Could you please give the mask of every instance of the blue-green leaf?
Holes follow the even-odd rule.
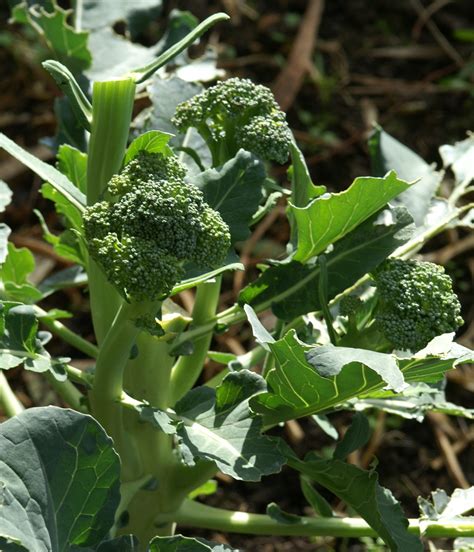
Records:
[[[378,474],[374,471],[366,471],[336,459],[330,460],[317,459],[304,462],[292,458],[290,465],[302,473],[329,490],[357,512],[380,536],[393,552],[423,552],[423,546],[419,537],[408,532],[408,522],[399,504],[390,491],[380,486],[378,482]]]
[[[101,427],[93,418],[70,410],[52,407],[30,409],[0,425],[0,500],[2,504],[2,514],[0,518],[0,549],[5,550],[26,550],[30,552],[61,552],[71,549],[73,545],[81,546],[96,545],[106,537],[113,523],[115,512],[119,502],[120,461],[112,446],[112,442]],[[17,542],[20,548],[11,547],[7,541]]]
[[[219,212],[224,220],[228,224],[231,234],[232,243],[246,239],[250,233],[249,228],[253,216],[257,210],[263,197],[262,187],[266,177],[264,165],[257,157],[244,150],[240,150],[233,159],[226,162],[222,167],[208,169],[196,177],[192,178],[191,182],[202,190],[206,201],[211,207]]]
[[[368,420],[365,415],[358,412],[354,415],[351,424],[344,435],[343,439],[336,446],[333,456],[334,459],[345,460],[349,454],[365,445],[370,437],[371,432]]]

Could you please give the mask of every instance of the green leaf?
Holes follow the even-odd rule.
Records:
[[[405,206],[413,218],[417,227],[423,226],[432,205],[432,201],[443,177],[442,173],[435,170],[434,166],[426,163],[421,157],[388,134],[378,126],[370,137],[369,146],[375,176],[381,177],[389,171],[394,170],[401,179],[410,182],[417,181],[408,189],[392,200],[392,204]]]
[[[368,420],[365,415],[357,412],[353,418],[350,426],[347,430],[342,440],[337,444],[332,458],[339,460],[345,460],[354,451],[364,446],[369,440],[371,432]]]
[[[347,363],[337,375],[329,377],[322,376],[306,359],[306,353],[314,348],[299,341],[294,331],[290,331],[285,337],[269,345],[277,363],[269,372],[266,378],[270,390],[251,398],[250,403],[252,410],[264,415],[264,425],[273,425],[294,418],[329,411],[351,399],[370,395],[385,388],[387,383],[377,372],[360,363],[346,359]],[[396,360],[405,382],[430,382],[439,380],[447,370],[454,368],[457,364],[474,362],[474,353],[456,344],[451,344],[437,354],[421,351],[413,357]],[[337,349],[335,346],[335,363],[341,363]],[[378,371],[383,375],[383,370],[379,366]],[[390,360],[391,355],[384,355]]]
[[[192,464],[194,459],[202,459],[215,462],[219,470],[237,479],[248,481],[259,481],[263,475],[279,472],[284,462],[279,440],[261,434],[262,426],[260,418],[252,413],[249,408],[249,399],[266,388],[263,378],[247,370],[229,373],[216,390],[204,386],[193,389],[175,405],[175,414],[169,414],[169,421],[163,417],[164,412],[145,405],[137,408],[143,412],[142,417],[159,429],[168,433],[176,432],[179,442],[179,450],[184,461]],[[153,417],[151,410],[158,414]]]
[[[232,243],[245,240],[250,233],[249,228],[253,215],[258,209],[260,203],[263,198],[262,187],[266,177],[264,165],[257,157],[244,150],[239,150],[235,157],[225,163],[222,167],[208,169],[190,181],[203,191],[206,202],[214,209],[218,211],[230,228]]]
[[[247,316],[249,322],[252,328],[252,332],[256,340],[266,351],[270,351],[269,343],[273,343],[276,341],[273,337],[266,329],[262,324],[258,318],[254,310],[248,305],[244,305],[244,310]]]
[[[42,295],[40,291],[28,281],[28,276],[32,273],[35,268],[35,263],[33,255],[27,248],[17,248],[11,243],[7,243],[7,249],[8,253],[4,262],[0,268],[0,281],[3,285],[3,290],[2,297],[11,301],[17,301],[29,303],[33,303],[41,299]]]
[[[328,298],[331,299],[352,285],[360,278],[372,270],[395,250],[409,239],[413,230],[412,219],[404,208],[387,208],[369,219],[334,245],[333,250],[325,256],[328,273]],[[280,318],[291,321],[297,316],[320,309],[318,287],[320,270],[319,263],[303,265],[294,261],[289,263],[283,263],[270,267],[254,282],[243,289],[239,296],[239,304],[249,304],[258,312],[271,307],[274,313]]]
[[[456,179],[456,184],[467,184],[474,179],[474,134],[469,134],[468,138],[460,142],[456,142],[453,146],[449,145],[442,145],[439,149],[443,162],[445,168],[451,167]]]
[[[52,358],[44,348],[44,344],[50,339],[51,335],[45,332],[38,332],[38,321],[33,307],[11,302],[9,303],[0,303],[0,318],[1,322],[0,343],[0,369],[9,369],[24,364],[25,369],[36,372],[44,372],[48,371],[59,381],[66,381],[66,372],[64,364],[71,359],[65,358]]]
[[[168,145],[169,140],[172,138],[172,134],[156,130],[152,130],[140,135],[130,144],[125,153],[124,164],[125,165],[135,158],[140,151],[146,151],[150,153],[162,153],[167,155],[171,153],[171,151]]]
[[[344,367],[354,362],[363,364],[378,374],[387,384],[387,388],[394,390],[396,393],[402,391],[406,386],[403,376],[398,366],[397,359],[394,355],[377,352],[363,349],[358,349],[346,347],[336,347],[329,344],[327,345],[315,347],[307,351],[305,355],[307,361],[321,376],[328,377],[339,375]]]
[[[355,510],[378,534],[392,551],[401,552],[423,552],[423,546],[418,536],[408,533],[408,521],[405,517],[399,504],[388,489],[381,487],[378,482],[378,474],[374,471],[366,471],[336,459],[330,460],[313,460],[304,462],[295,459],[290,461],[290,465],[330,491]]]
[[[119,487],[120,465],[118,456],[112,447],[112,442],[101,427],[93,418],[70,410],[52,407],[30,409],[0,425],[0,490],[2,509],[0,520],[0,534],[4,541],[10,539],[21,544],[22,549],[38,552],[62,552],[74,545],[84,546],[97,544],[106,537],[114,521],[114,515],[119,502]],[[3,550],[18,549],[2,546]]]
[[[4,223],[0,223],[0,264],[4,263],[7,257],[8,253],[8,238],[12,230]]]
[[[79,231],[82,227],[82,220],[81,211],[59,192],[49,183],[46,183],[41,186],[41,193],[44,198],[53,202],[57,213],[64,216],[71,227]]]
[[[237,552],[239,551],[223,544],[219,544],[203,539],[197,539],[180,535],[174,535],[176,536],[164,537],[156,537],[150,542],[148,551],[151,552]]]
[[[365,177],[357,178],[348,189],[340,193],[323,195],[314,199],[305,207],[290,206],[290,210],[295,218],[297,226],[298,242],[298,247],[294,256],[294,260],[304,263],[319,253],[324,252],[329,245],[335,243],[381,209],[391,200],[409,187],[408,183],[397,178],[395,172],[391,172],[383,178]]]
[[[317,514],[323,517],[333,517],[334,513],[330,505],[322,495],[312,486],[310,478],[304,475],[300,475],[300,483],[303,494],[308,503],[313,509]]]
[[[92,59],[91,54],[88,48],[88,33],[75,30],[68,22],[68,17],[72,11],[65,10],[54,3],[52,3],[49,10],[36,6],[29,8],[22,6],[22,19],[27,21],[44,40],[54,57],[66,66],[74,73],[80,73],[89,67]]]
[[[16,144],[5,135],[0,132],[0,147],[6,151],[40,176],[43,180],[47,181],[74,206],[82,212],[86,204],[86,199],[84,194],[74,186],[70,180],[55,168],[40,160]]]
[[[79,150],[67,144],[63,144],[59,148],[57,156],[57,167],[82,193],[86,194],[87,180],[87,155]]]
[[[4,212],[6,207],[10,204],[12,197],[12,192],[6,183],[2,180],[0,180],[0,212]]]
[[[290,146],[290,151],[292,163],[290,172],[292,187],[291,203],[296,207],[306,207],[311,200],[318,197],[326,192],[326,187],[320,185],[318,186],[313,183],[303,155],[301,151],[294,141]]]

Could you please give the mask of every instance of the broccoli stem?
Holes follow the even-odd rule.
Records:
[[[129,394],[149,403],[153,407],[165,409],[169,406],[169,396],[170,374],[175,359],[168,354],[168,344],[142,332],[137,338],[138,356],[127,363],[124,378],[124,386]],[[127,411],[123,413],[126,426],[136,439],[145,472],[154,475],[159,481],[160,489],[166,486],[169,476],[165,473],[177,463],[173,456],[172,449],[172,439],[167,435],[155,429],[149,424],[142,423],[135,412]]]
[[[213,334],[214,324],[194,342],[194,349],[192,355],[181,356],[174,366],[171,374],[170,397],[170,405],[173,405],[193,387],[200,375],[209,349]],[[195,302],[192,315],[193,317],[193,326],[198,327],[207,324],[209,320],[214,319],[219,300],[221,285],[221,276],[217,276],[213,282],[205,282],[197,288]]]
[[[125,437],[122,413],[122,408],[119,403],[123,390],[123,375],[125,367],[130,357],[132,347],[140,330],[134,324],[133,319],[140,315],[150,312],[153,308],[157,311],[157,306],[146,303],[132,304],[123,302],[100,348],[97,360],[93,386],[89,396],[93,414],[104,427],[108,433],[114,440],[116,448],[121,456],[130,458],[130,444]],[[123,461],[123,479],[127,480],[136,475],[137,467],[131,462]]]
[[[94,83],[92,101],[92,126],[88,152],[87,175],[87,201],[89,206],[100,200],[110,178],[120,170],[122,163],[129,134],[129,130],[132,114],[135,92],[135,81],[131,78]],[[92,317],[97,341],[101,344],[116,314],[121,302],[121,297],[115,289],[106,279],[101,269],[90,258],[88,269],[88,275]]]

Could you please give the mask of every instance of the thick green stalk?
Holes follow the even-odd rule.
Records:
[[[200,375],[211,343],[213,333],[214,325],[212,324],[209,330],[194,341],[194,349],[192,355],[181,356],[173,368],[171,375],[170,398],[169,404],[173,405],[193,387]],[[196,292],[195,302],[192,315],[193,317],[193,326],[198,328],[202,325],[207,325],[208,321],[214,319],[219,300],[221,285],[221,276],[217,276],[214,281],[204,283],[199,286]]]
[[[107,184],[112,176],[119,172],[123,161],[126,145],[128,140],[135,93],[135,81],[131,78],[125,78],[110,81],[94,83],[92,102],[92,126],[88,154],[87,179],[87,204],[91,205],[101,200]],[[115,289],[106,279],[102,271],[93,260],[89,260],[88,275],[92,317],[97,340],[100,345],[104,339],[121,303],[121,297]]]
[[[125,370],[124,387],[129,394],[141,401],[147,401],[151,406],[165,410],[169,405],[169,395],[170,373],[175,359],[168,354],[168,344],[142,332],[137,339],[138,357],[129,361]],[[168,468],[172,467],[176,463],[172,453],[172,439],[167,435],[153,428],[150,424],[141,422],[136,412],[128,411],[123,413],[127,430],[133,435],[141,456],[142,466],[145,472],[153,475],[159,480],[164,480],[169,476],[163,476]],[[164,484],[159,484],[162,489]]]
[[[100,348],[97,360],[93,385],[90,395],[90,400],[92,413],[104,427],[108,433],[114,440],[119,453],[127,450],[127,444],[124,437],[124,429],[122,415],[122,409],[119,403],[123,390],[123,375],[125,367],[130,357],[132,347],[139,332],[133,321],[135,317],[153,310],[153,305],[143,304],[133,304],[123,303],[118,312]],[[135,476],[135,466],[123,464],[124,480]]]
[[[8,417],[12,417],[21,413],[25,409],[21,403],[14,393],[5,377],[4,373],[0,369],[0,406],[4,412]]]
[[[290,524],[284,524],[266,515],[241,512],[229,511],[204,505],[194,501],[186,500],[174,515],[174,519],[178,525],[197,527],[218,531],[259,535],[306,536],[356,537],[377,536],[376,532],[361,518],[344,518],[300,517],[298,523]],[[450,538],[474,536],[474,521],[467,519],[449,520],[430,523],[424,535],[431,538],[445,537]],[[420,534],[420,521],[412,518],[409,522],[409,533]],[[158,521],[165,521],[167,516],[161,516]]]

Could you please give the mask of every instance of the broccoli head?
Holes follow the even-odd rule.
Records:
[[[376,312],[376,321],[385,337],[398,349],[416,351],[423,348],[435,337],[442,334],[456,331],[463,323],[460,313],[461,307],[458,299],[453,291],[451,278],[445,273],[443,267],[429,262],[422,262],[411,260],[388,259],[374,275],[379,302]]]
[[[112,178],[107,189],[112,197],[111,201],[101,201],[87,208],[83,218],[86,242],[91,256],[103,270],[107,277],[129,301],[149,301],[157,300],[167,295],[175,284],[183,278],[186,263],[193,263],[202,268],[214,268],[222,263],[230,246],[230,235],[228,227],[219,214],[207,205],[200,190],[184,181],[185,169],[174,156],[166,156],[156,153],[140,152],[120,173]]]
[[[182,133],[191,127],[196,128],[206,142],[213,155],[214,164],[224,162],[234,156],[241,147],[265,160],[272,160],[282,164],[288,159],[291,134],[284,114],[276,102],[270,89],[264,86],[255,84],[248,79],[232,78],[221,82],[177,106],[173,123]]]

